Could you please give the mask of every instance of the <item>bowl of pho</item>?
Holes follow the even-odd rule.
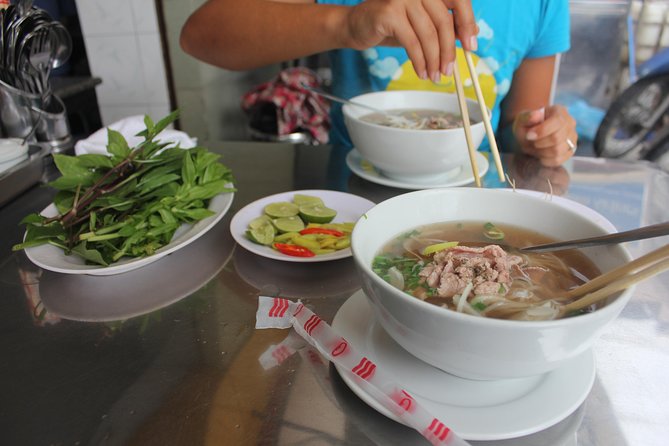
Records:
[[[352,236],[352,251],[363,289],[372,308],[375,319],[396,342],[414,356],[451,374],[471,379],[490,380],[526,377],[549,372],[588,350],[600,334],[620,313],[634,292],[631,287],[593,306],[574,312],[562,312],[567,291],[605,272],[629,262],[631,257],[622,244],[540,253],[523,252],[516,248],[538,244],[607,234],[616,230],[603,216],[563,199],[559,203],[520,191],[471,188],[445,188],[424,190],[403,194],[377,204],[357,223]]]
[[[397,181],[430,183],[447,181],[460,174],[462,169],[471,169],[468,151],[457,96],[453,94],[439,92],[406,90],[374,92],[357,96],[350,100],[380,110],[385,113],[374,112],[366,108],[348,104],[343,107],[344,121],[354,146],[365,160],[370,162],[384,175]],[[479,107],[475,101],[468,100],[468,105],[473,143],[477,149],[486,135]]]

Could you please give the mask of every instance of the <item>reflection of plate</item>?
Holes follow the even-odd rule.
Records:
[[[235,244],[228,230],[229,219],[225,218],[195,242],[182,249],[178,255],[167,256],[141,269],[110,276],[74,275],[45,272],[39,280],[39,290],[41,299],[48,312],[67,319],[87,321],[110,321],[121,320],[147,313],[169,305],[191,294],[200,288],[219,272],[232,255]]]
[[[232,204],[234,193],[223,193],[211,199],[209,207],[216,214],[199,221],[193,225],[183,225],[175,234],[171,242],[158,250],[153,255],[140,258],[127,258],[106,267],[98,265],[87,265],[80,257],[73,255],[65,255],[61,249],[51,245],[43,245],[26,249],[26,254],[32,262],[44,269],[60,273],[73,274],[108,275],[117,274],[133,270],[149,264],[191,243],[204,234],[223,217]],[[57,215],[56,207],[52,204],[42,211],[42,215],[49,216]]]
[[[584,401],[592,386],[595,375],[594,357],[591,351],[584,353],[556,371],[535,377],[497,381],[476,381],[459,378],[435,368],[415,358],[395,343],[373,319],[372,311],[363,292],[359,291],[346,301],[334,318],[333,327],[386,372],[409,392],[429,411],[442,420],[459,435],[468,440],[492,440],[516,437],[533,433],[547,428],[566,418]],[[387,410],[373,399],[347,374],[340,371],[342,378],[357,395],[372,407],[390,418],[398,420]]]
[[[301,190],[277,194],[260,199],[244,207],[233,217],[230,229],[235,240],[244,248],[256,254],[273,259],[294,262],[316,262],[334,260],[351,256],[351,249],[345,249],[329,254],[319,255],[312,257],[296,257],[282,254],[272,248],[251,242],[245,235],[248,225],[253,219],[262,215],[264,207],[268,204],[281,201],[291,201],[296,193],[321,197],[326,206],[338,212],[333,222],[355,222],[367,211],[376,204],[364,198],[343,192],[324,190]]]
[[[233,257],[235,270],[243,280],[267,295],[278,295],[289,298],[313,298],[340,295],[346,296],[360,288],[360,281],[352,258],[342,259],[336,262],[307,264],[279,262],[262,257],[243,249],[237,249]]]
[[[381,174],[377,168],[367,161],[362,158],[360,154],[356,149],[352,149],[348,154],[346,158],[347,166],[357,175],[369,181],[391,187],[406,189],[424,189],[463,186],[474,182],[474,177],[469,166],[462,167],[457,175],[446,180],[433,183],[409,182],[401,181],[387,177]],[[481,177],[488,171],[489,163],[486,157],[478,151],[476,157],[479,173]]]

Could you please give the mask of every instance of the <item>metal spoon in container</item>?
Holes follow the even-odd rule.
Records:
[[[665,222],[631,230],[594,237],[538,245],[520,248],[520,251],[529,252],[543,252],[593,246],[640,240],[669,235],[669,222]]]

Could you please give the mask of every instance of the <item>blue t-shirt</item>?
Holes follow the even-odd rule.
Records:
[[[565,52],[569,47],[569,15],[568,0],[473,0],[472,5],[479,29],[477,50],[472,54],[480,84],[487,105],[492,111],[492,125],[496,130],[500,117],[500,104],[509,90],[514,72],[525,58],[539,58]],[[454,78],[442,76],[440,84],[418,78],[404,49],[396,47],[376,47],[361,51],[346,49],[334,50],[330,52],[332,75],[332,90],[335,95],[347,98],[372,91],[389,90],[426,90],[455,92]],[[330,132],[330,143],[351,148],[351,143],[343,121],[340,105],[333,104],[331,108],[332,128]],[[456,57],[467,97],[477,99],[462,51],[458,46]],[[316,0],[321,3],[353,6],[362,2],[361,0]],[[485,151],[488,143],[484,141],[480,148]]]

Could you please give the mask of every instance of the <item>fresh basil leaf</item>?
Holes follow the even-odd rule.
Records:
[[[64,230],[60,223],[55,222],[48,225],[37,225],[29,224],[26,228],[26,233],[24,243],[29,242],[37,241],[39,240],[45,243],[49,240],[64,235]]]
[[[88,249],[86,242],[81,242],[72,249],[72,253],[76,254],[86,260],[93,263],[105,266],[108,266],[108,262],[106,262],[101,254],[98,250],[92,249]]]
[[[181,173],[183,180],[183,184],[188,185],[194,185],[195,183],[196,173],[195,166],[188,150],[184,150],[183,157],[183,163]]]
[[[82,166],[89,168],[111,168],[115,165],[112,160],[109,156],[100,154],[83,154],[76,157]]]
[[[42,224],[44,217],[37,213],[32,213],[23,218],[20,222],[20,224]]]
[[[172,233],[181,225],[178,224],[163,224],[150,229],[147,233],[147,237],[156,237],[163,234]]]
[[[168,183],[176,181],[182,178],[176,174],[164,174],[164,175],[151,178],[148,180],[139,183],[136,188],[137,193],[141,195],[148,193]]]
[[[153,130],[157,135],[161,132],[171,124],[178,118],[179,114],[179,110],[175,110],[167,116],[162,119],[154,126]]]
[[[175,210],[175,214],[181,217],[185,217],[189,220],[194,221],[198,221],[210,216],[215,215],[215,212],[209,210],[204,208],[200,208],[196,209],[189,209]]]
[[[175,224],[177,223],[177,219],[171,211],[167,209],[161,209],[158,211],[163,221],[167,224]]]
[[[130,153],[131,151],[125,139],[121,133],[110,128],[107,129],[108,141],[107,149],[110,154],[123,158],[126,158]]]

